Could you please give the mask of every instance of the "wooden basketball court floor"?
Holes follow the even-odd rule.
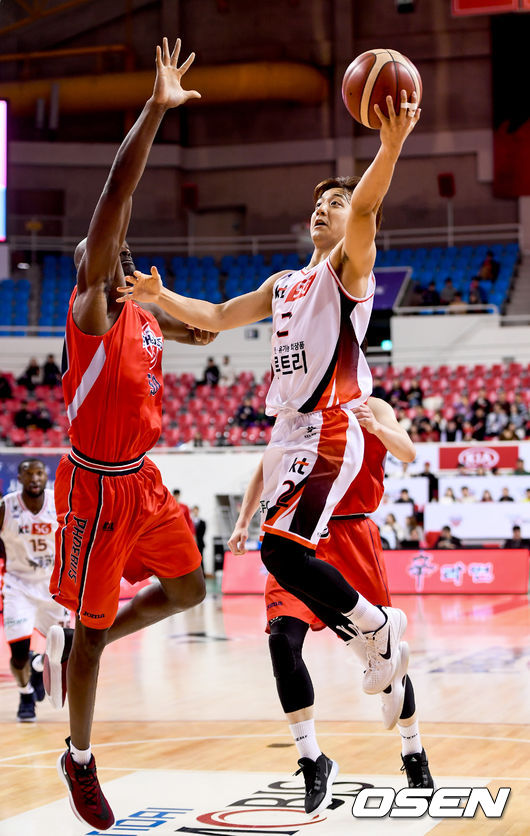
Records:
[[[316,819],[304,815],[301,776],[294,777],[297,755],[278,701],[268,655],[261,596],[210,596],[199,606],[108,647],[102,659],[93,741],[100,779],[118,820],[109,832],[121,835],[187,833],[233,836],[238,833],[307,834],[318,836],[405,834],[520,836],[530,833],[530,628],[527,596],[395,596],[395,603],[406,611],[409,622],[407,637],[413,651],[409,670],[415,687],[423,741],[437,787],[487,786],[495,797],[498,787],[512,787],[502,819],[486,819],[480,809],[474,819],[353,818],[351,805],[359,784],[399,788],[407,785],[401,767],[399,732],[385,731],[379,718],[379,698],[365,695],[360,688],[361,673],[343,645],[328,631],[308,635],[305,655],[315,684],[318,739],[323,750],[340,764],[333,805]],[[33,724],[16,723],[17,692],[9,673],[6,643],[0,651],[0,835],[5,836],[76,836],[95,832],[75,820],[54,766],[67,732],[67,708],[55,713],[47,702],[37,705],[38,721]]]

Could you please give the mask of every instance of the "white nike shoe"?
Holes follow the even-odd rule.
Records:
[[[366,649],[368,664],[363,681],[363,690],[368,694],[380,693],[389,685],[395,674],[400,655],[399,650],[400,641],[407,625],[407,619],[405,613],[399,609],[391,607],[379,607],[386,616],[386,621],[381,627],[374,631],[362,634],[366,641]]]
[[[393,729],[402,712],[405,693],[405,684],[410,652],[408,643],[404,641],[399,644],[399,657],[394,676],[389,686],[381,692],[381,706],[383,718],[383,724],[386,730]]]

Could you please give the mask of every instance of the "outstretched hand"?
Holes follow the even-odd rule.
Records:
[[[410,102],[407,101],[407,93],[402,89],[400,99],[400,109],[397,115],[395,111],[392,96],[387,96],[386,100],[389,117],[384,116],[379,105],[374,104],[374,110],[381,122],[380,137],[382,145],[400,150],[406,138],[411,132],[419,121],[421,114],[421,108],[418,107],[418,101],[416,91],[412,92]]]
[[[181,79],[194,61],[195,53],[191,53],[183,64],[179,68],[177,64],[181,47],[181,39],[177,39],[171,55],[169,51],[168,39],[164,36],[162,47],[156,46],[156,76],[152,98],[154,102],[169,108],[177,107],[192,98],[202,98],[197,90],[184,90],[181,85]]]
[[[117,291],[120,295],[117,299],[118,302],[124,302],[128,299],[133,299],[138,302],[156,303],[163,288],[163,284],[157,268],[153,265],[150,275],[144,274],[139,271],[135,271],[133,275],[124,277],[128,284],[126,287],[118,287]]]

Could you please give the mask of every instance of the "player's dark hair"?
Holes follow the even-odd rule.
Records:
[[[37,463],[41,465],[45,470],[45,465],[44,461],[35,457],[31,457],[33,458],[28,458],[24,459],[19,463],[17,472],[20,473],[24,465],[28,465],[33,463]]]
[[[347,177],[341,176],[328,178],[322,181],[315,187],[313,196],[315,204],[326,191],[333,188],[337,188],[347,192],[350,200],[354,190],[360,181],[361,177],[353,175]],[[376,230],[378,231],[381,225],[382,219],[382,204],[379,205],[376,216]]]

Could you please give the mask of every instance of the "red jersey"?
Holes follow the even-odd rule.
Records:
[[[73,316],[73,304],[76,294],[74,289],[68,310],[63,358],[63,394],[70,424],[69,435],[74,450],[99,463],[132,462],[156,444],[161,432],[163,382],[161,367],[163,337],[156,318],[132,301],[127,301],[113,326],[102,336],[84,334],[75,324]]]
[[[371,514],[378,508],[384,493],[384,465],[387,449],[375,435],[362,428],[365,446],[362,466],[359,472],[341,500],[334,509],[332,518],[354,514]]]

